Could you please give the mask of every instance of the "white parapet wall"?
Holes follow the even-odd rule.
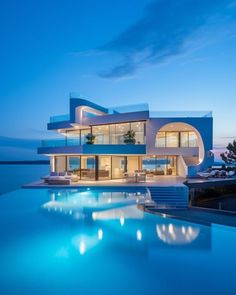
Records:
[[[177,174],[182,177],[187,177],[188,175],[188,168],[182,156],[181,155],[177,157]]]

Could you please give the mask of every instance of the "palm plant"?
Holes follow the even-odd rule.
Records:
[[[94,144],[95,140],[95,136],[91,133],[88,133],[86,136],[86,140],[87,140],[86,144]]]
[[[131,130],[127,131],[127,133],[123,135],[124,139],[124,143],[129,144],[135,144],[136,142],[135,135],[135,131]]]

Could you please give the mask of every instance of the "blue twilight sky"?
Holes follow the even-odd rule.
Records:
[[[0,5],[0,57],[0,94],[1,104],[0,113],[1,121],[0,130],[1,158],[7,158],[7,152],[22,158],[28,153],[27,149],[31,148],[31,142],[24,139],[36,140],[53,136],[45,131],[49,116],[67,113],[69,104],[69,92],[78,92],[99,104],[107,106],[147,102],[152,110],[212,110],[214,115],[214,139],[216,148],[224,146],[236,136],[235,124],[236,94],[236,0],[121,0],[117,1],[107,0],[20,0],[1,0]]]

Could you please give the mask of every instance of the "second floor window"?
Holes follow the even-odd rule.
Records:
[[[182,147],[180,148],[188,147],[186,148],[193,147],[199,147],[197,135],[194,131],[161,131],[157,133],[156,138],[156,147],[161,148],[170,147],[175,148]]]

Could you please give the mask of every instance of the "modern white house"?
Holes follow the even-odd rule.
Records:
[[[122,179],[126,173],[133,173],[137,171],[144,171],[148,177],[163,176],[173,176],[194,177],[198,172],[203,171],[213,164],[214,158],[212,153],[213,129],[213,120],[211,112],[154,112],[150,111],[147,104],[109,108],[104,107],[82,98],[71,95],[70,100],[70,110],[68,115],[51,117],[47,127],[49,130],[57,132],[62,138],[42,141],[42,146],[38,148],[38,153],[50,156],[51,172],[59,172],[70,171],[77,174],[80,180],[91,180]]]

